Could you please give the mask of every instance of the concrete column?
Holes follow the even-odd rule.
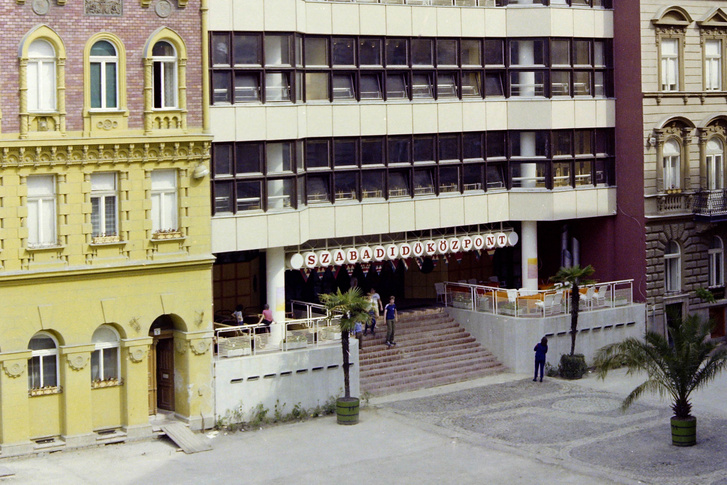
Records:
[[[149,337],[122,340],[120,348],[121,356],[121,373],[124,383],[122,387],[122,422],[129,440],[148,438],[152,433],[152,429],[149,423],[149,398],[150,370],[149,361],[150,355],[149,351],[154,339]]]
[[[30,434],[29,424],[30,420],[29,408],[27,363],[32,351],[22,351],[0,354],[0,408],[0,450],[3,456],[21,455],[32,452],[35,444],[29,440]]]
[[[93,433],[90,359],[95,345],[81,345],[79,346],[64,346],[60,348],[59,371],[60,381],[64,391],[60,394],[61,400],[61,428],[63,437],[68,447],[80,447],[95,444],[95,437]]]
[[[537,257],[538,253],[537,240],[537,221],[521,221],[521,235],[520,239],[522,263],[522,287],[531,290],[538,290],[538,261]]]
[[[267,303],[272,311],[275,323],[271,327],[271,332],[269,345],[274,346],[278,346],[282,340],[284,334],[285,316],[285,255],[284,248],[280,247],[278,248],[270,248],[266,250],[266,279]]]

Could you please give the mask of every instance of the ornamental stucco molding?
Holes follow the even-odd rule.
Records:
[[[188,341],[179,339],[175,341],[175,348],[177,353],[181,354],[185,354],[187,350],[188,346]]]
[[[134,363],[138,363],[142,362],[146,354],[146,350],[138,347],[128,348],[129,359]]]
[[[88,364],[90,357],[88,354],[83,355],[81,354],[72,354],[67,356],[67,361],[70,368],[75,371],[79,371],[85,368]]]
[[[148,143],[108,144],[91,144],[36,146],[32,147],[20,145],[4,146],[0,152],[0,168],[15,167],[23,167],[84,165],[105,163],[126,164],[183,160],[187,159],[193,163],[197,163],[209,157],[210,149],[210,142],[206,141],[197,141],[166,143],[162,142]]]
[[[203,355],[209,350],[210,346],[210,341],[201,339],[199,340],[195,340],[191,341],[190,345],[192,352],[196,355]]]
[[[23,373],[25,369],[25,362],[3,362],[3,369],[6,375],[11,378],[15,378],[20,377]]]

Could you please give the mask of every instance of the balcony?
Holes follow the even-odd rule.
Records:
[[[692,205],[693,193],[688,193],[684,192],[680,189],[672,189],[657,195],[657,207],[659,214],[683,214],[691,212]]]
[[[707,222],[716,222],[727,221],[727,190],[700,190],[694,195],[693,212],[695,220]]]

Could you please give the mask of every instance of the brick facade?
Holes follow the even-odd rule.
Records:
[[[55,31],[62,40],[67,51],[65,93],[67,118],[65,127],[68,132],[83,130],[83,53],[88,39],[96,33],[107,32],[117,35],[123,42],[126,53],[127,105],[130,129],[143,129],[144,115],[143,95],[144,91],[143,58],[144,46],[151,34],[160,28],[167,27],[175,31],[185,42],[189,60],[187,64],[187,93],[188,127],[199,127],[202,123],[202,85],[200,0],[185,1],[187,7],[179,8],[176,1],[172,0],[172,12],[167,18],[161,18],[155,12],[154,5],[142,8],[140,0],[127,0],[123,2],[123,14],[118,17],[85,15],[83,1],[67,2],[63,5],[58,5],[55,0],[50,0],[50,9],[46,15],[34,14],[31,1],[21,5],[13,1],[3,2],[0,8],[0,15],[3,20],[3,34],[0,38],[0,109],[2,115],[2,134],[17,133],[19,129],[19,71],[18,50],[24,35],[36,26],[46,25]]]

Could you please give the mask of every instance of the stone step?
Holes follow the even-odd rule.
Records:
[[[359,354],[361,390],[375,396],[447,384],[480,377],[505,370],[503,366],[450,316],[440,309],[428,309],[423,311],[400,312],[396,328],[396,346],[389,348],[385,345],[386,327],[383,317],[377,321],[377,333],[375,337],[365,336]]]
[[[460,355],[474,352],[481,348],[477,342],[476,343],[472,337],[462,338],[460,343],[449,342],[451,343],[445,347],[434,345],[427,346],[415,350],[403,345],[399,344],[391,348],[382,345],[380,350],[362,355],[360,354],[359,362],[363,365],[374,365],[395,360],[399,360],[403,357],[397,351],[405,352],[412,357],[419,357],[436,358],[437,356],[455,354]]]
[[[454,367],[461,366],[471,367],[480,363],[487,364],[493,363],[498,364],[497,360],[490,354],[482,351],[477,353],[471,353],[467,355],[462,354],[441,356],[435,359],[428,359],[424,357],[416,358],[407,358],[396,363],[393,363],[385,367],[381,366],[375,367],[361,367],[359,376],[363,379],[375,376],[391,374],[395,373],[398,375],[407,373],[422,374],[438,366],[453,364]]]

